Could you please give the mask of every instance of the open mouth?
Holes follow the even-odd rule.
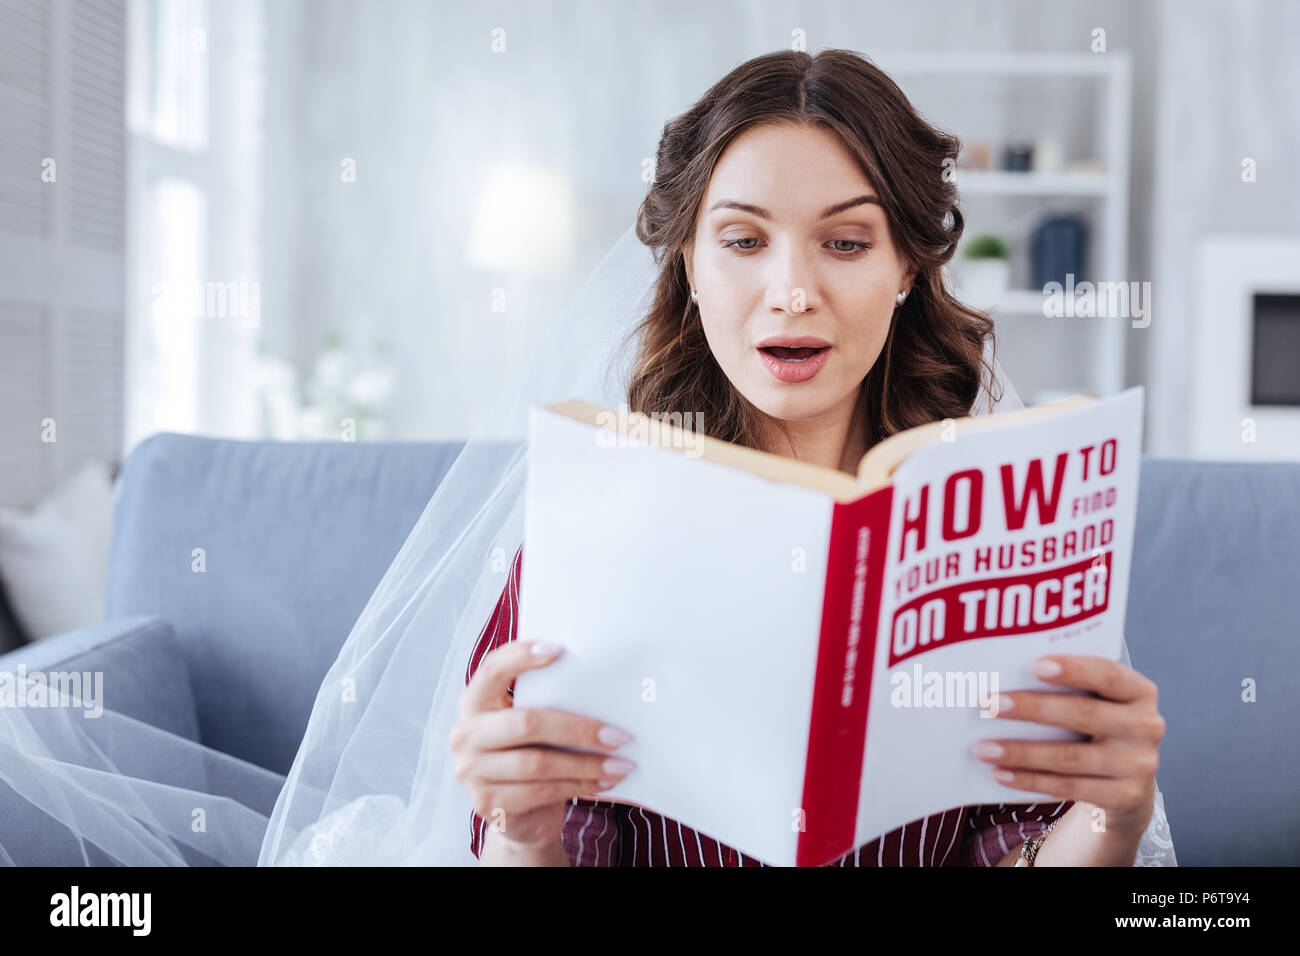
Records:
[[[831,345],[821,346],[766,346],[758,348],[761,363],[774,378],[783,383],[794,385],[810,381],[817,376],[830,360]]]
[[[787,364],[800,364],[807,361],[814,356],[826,350],[826,347],[820,348],[806,347],[802,348],[780,347],[767,347],[760,350]]]

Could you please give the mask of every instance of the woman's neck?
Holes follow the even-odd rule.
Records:
[[[789,433],[789,440],[774,427],[767,449],[785,457],[845,472],[856,477],[858,466],[868,447],[866,436],[865,407],[860,393],[820,418],[801,421],[788,421],[784,423]]]

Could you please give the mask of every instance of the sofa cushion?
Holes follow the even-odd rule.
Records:
[[[6,596],[23,634],[33,641],[93,624],[104,618],[104,599],[109,551],[112,485],[109,465],[104,461],[86,461],[59,482],[52,492],[30,509],[0,508],[0,578],[4,581]]]

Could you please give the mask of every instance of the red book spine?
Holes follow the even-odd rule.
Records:
[[[833,505],[825,587],[803,791],[802,828],[797,841],[796,865],[815,866],[832,861],[855,847],[854,843],[884,566],[886,558],[893,488],[888,486],[858,501]]]

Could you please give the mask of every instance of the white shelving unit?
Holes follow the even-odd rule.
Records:
[[[1057,78],[1102,85],[1099,118],[1094,134],[1104,171],[1050,173],[957,169],[957,184],[962,197],[1074,198],[1097,204],[1090,217],[1098,234],[1091,236],[1088,275],[1075,280],[1124,281],[1129,280],[1127,235],[1132,67],[1128,51],[1116,50],[1103,53],[914,54],[876,57],[874,61],[908,93],[911,81],[934,78],[1019,78],[1029,81]],[[1125,382],[1125,331],[1129,322],[1123,318],[1049,319],[1043,316],[1043,293],[1035,289],[1011,289],[992,310],[997,319],[1084,322],[1093,340],[1093,361],[1088,385],[1094,394],[1107,395],[1123,389]],[[965,238],[988,229],[968,218]],[[969,138],[959,126],[952,130],[966,143]]]

